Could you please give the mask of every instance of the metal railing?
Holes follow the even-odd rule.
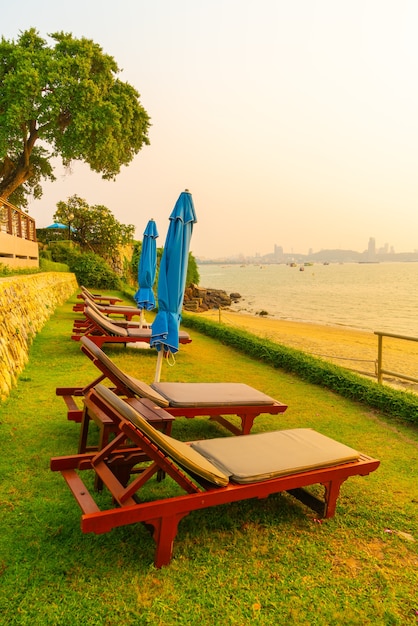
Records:
[[[37,241],[36,236],[36,231],[35,220],[5,199],[0,196],[0,231],[20,238],[35,242]]]
[[[378,357],[376,367],[377,382],[381,384],[382,380],[383,374],[401,379],[407,380],[413,382],[418,382],[418,378],[409,376],[405,374],[395,372],[384,369],[382,365],[383,361],[383,337],[388,337],[403,340],[409,341],[418,342],[418,338],[401,335],[391,333],[376,331],[373,333],[378,336]]]

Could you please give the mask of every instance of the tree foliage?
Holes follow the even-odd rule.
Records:
[[[81,251],[91,251],[110,261],[119,247],[132,242],[135,229],[134,225],[125,225],[118,222],[109,209],[102,205],[89,206],[85,200],[73,194],[66,202],[62,201],[57,203],[57,209],[53,217],[54,221],[68,225],[71,230],[71,239],[79,244]]]
[[[191,252],[189,252],[188,266],[187,270],[186,281],[186,286],[193,285],[191,284],[199,285],[200,281],[200,275],[198,270],[197,263],[195,258]]]
[[[188,263],[186,278],[186,287],[193,284],[199,285],[200,281],[200,276],[196,260],[192,252],[189,252]],[[131,265],[131,271],[133,279],[136,285],[138,274],[138,266],[142,249],[142,242],[135,242],[134,244]],[[157,248],[157,270],[154,288],[156,294],[157,292],[158,279],[160,263],[163,251],[162,247]]]
[[[147,135],[150,123],[148,115],[140,103],[138,92],[132,86],[118,78],[119,70],[114,58],[104,53],[99,45],[88,39],[75,39],[71,34],[60,32],[49,35],[54,43],[50,47],[33,28],[20,34],[16,42],[2,38],[0,44],[0,195],[20,205],[27,205],[26,195],[31,194],[38,199],[42,194],[41,182],[45,179],[54,180],[51,158],[60,155],[65,166],[76,160],[83,161],[106,179],[114,179],[122,165],[128,165],[143,146],[150,144]]]

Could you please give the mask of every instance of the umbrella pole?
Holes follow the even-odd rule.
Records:
[[[141,309],[140,316],[140,328],[143,328],[145,320],[144,313],[144,309]]]
[[[163,356],[163,349],[158,350],[157,359],[156,370],[155,375],[154,382],[160,382],[161,373]]]

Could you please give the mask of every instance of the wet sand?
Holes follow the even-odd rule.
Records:
[[[378,337],[372,332],[361,331],[349,328],[288,321],[222,310],[220,319],[222,323],[243,329],[286,346],[292,347],[372,378],[376,380],[376,367],[378,355]],[[383,368],[390,371],[407,375],[418,378],[418,342],[383,337]],[[418,383],[414,383],[388,376],[384,376],[384,382],[418,392]],[[219,312],[211,311],[200,315],[215,321],[219,321]]]

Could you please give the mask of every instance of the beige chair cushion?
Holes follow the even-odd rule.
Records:
[[[170,382],[159,382],[150,384],[154,390],[167,399],[171,407],[194,407],[217,406],[232,406],[236,405],[243,406],[266,405],[271,405],[276,402],[274,399],[259,391],[243,383],[192,383]]]
[[[192,443],[192,448],[218,467],[235,483],[250,483],[320,468],[325,468],[359,459],[359,453],[351,448],[310,429],[292,429],[254,434],[245,436],[220,438],[200,441]]]
[[[129,327],[128,326],[127,331],[129,337],[140,338],[151,338],[151,328],[147,327],[137,328],[133,327]]]

